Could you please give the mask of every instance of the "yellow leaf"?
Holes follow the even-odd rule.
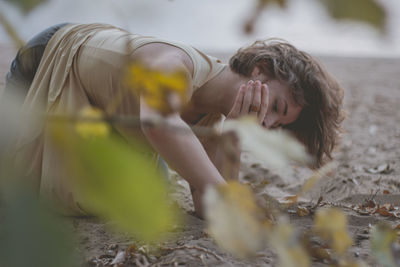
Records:
[[[146,68],[138,63],[132,63],[127,68],[125,79],[126,86],[131,89],[134,94],[142,96],[148,105],[164,114],[167,114],[176,111],[181,107],[183,103],[187,102],[189,95],[188,80],[184,72],[179,70],[171,73],[167,73]],[[172,101],[174,94],[179,101]]]
[[[261,212],[256,204],[255,199],[249,187],[233,181],[226,185],[215,187],[208,187],[205,194],[204,199],[205,216],[207,221],[210,234],[215,240],[219,246],[239,257],[244,258],[255,255],[258,251],[264,248],[265,242],[265,230],[269,224],[262,221],[259,217]]]
[[[100,120],[103,118],[103,114],[101,110],[91,107],[86,107],[80,111],[79,116],[82,121],[76,122],[75,128],[79,135],[85,138],[96,137],[107,137],[110,131],[110,127],[108,124]]]
[[[311,265],[310,259],[306,251],[301,244],[297,239],[295,230],[289,223],[285,222],[280,222],[269,232],[268,239],[270,245],[276,250],[279,257],[279,266],[286,267],[307,267]]]
[[[314,226],[317,233],[324,239],[332,244],[332,248],[340,254],[343,254],[352,244],[352,240],[347,232],[347,220],[346,216],[343,212],[338,209],[334,208],[330,208],[328,209],[321,209],[317,211],[315,218]]]

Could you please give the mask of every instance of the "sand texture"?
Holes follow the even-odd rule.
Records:
[[[337,168],[333,174],[323,179],[299,200],[306,205],[315,203],[323,195],[323,201],[330,205],[340,207],[348,215],[349,231],[354,241],[351,251],[361,259],[372,266],[377,266],[371,255],[368,230],[370,224],[375,224],[380,221],[386,221],[393,225],[398,224],[399,219],[385,217],[377,214],[363,215],[344,207],[363,203],[367,199],[373,198],[376,203],[389,203],[400,207],[400,59],[320,57],[328,70],[336,77],[345,89],[345,108],[349,116],[344,123],[345,131],[341,145],[336,152]],[[163,248],[160,255],[141,253],[137,253],[136,264],[134,260],[127,260],[127,266],[137,266],[141,263],[146,266],[146,261],[161,266],[277,266],[277,255],[268,249],[261,253],[256,259],[248,261],[240,260],[221,250],[205,232],[205,222],[191,215],[193,207],[186,183],[175,175],[172,180],[172,194],[180,206],[186,222],[167,235],[169,240],[162,244]],[[79,238],[78,247],[83,255],[85,263],[102,266],[110,263],[117,253],[136,243],[133,240],[108,230],[109,223],[101,222],[92,218],[70,219]],[[273,170],[265,168],[262,163],[247,154],[243,154],[240,178],[244,182],[250,182],[259,194],[267,194],[279,200],[298,192],[311,171],[296,167],[284,170]],[[4,77],[13,56],[14,50],[3,45],[0,49],[0,76]],[[291,223],[300,229],[309,229],[314,221],[311,215],[300,217],[297,213],[288,213]],[[374,168],[387,163],[384,171],[375,173]],[[312,266],[324,266],[323,263],[315,261]],[[0,89],[4,83],[3,78],[0,81]],[[268,181],[267,185],[261,181]]]

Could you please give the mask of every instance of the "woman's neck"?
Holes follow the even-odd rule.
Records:
[[[245,83],[249,79],[232,71],[227,64],[222,71],[216,76],[195,91],[192,97],[192,102],[194,105],[195,109],[202,113],[221,113],[226,116],[232,108],[234,102],[238,91],[241,84]]]

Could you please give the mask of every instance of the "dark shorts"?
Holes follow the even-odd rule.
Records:
[[[24,97],[26,95],[35,75],[45,50],[47,44],[52,37],[59,29],[68,24],[69,23],[63,23],[51,27],[43,31],[35,36],[24,46],[19,50],[14,60],[12,61],[10,69],[6,76],[6,83],[4,93],[16,93],[20,94]]]

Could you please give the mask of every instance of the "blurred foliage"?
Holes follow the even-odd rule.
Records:
[[[327,10],[329,15],[336,20],[349,19],[366,23],[376,28],[381,31],[385,31],[385,19],[387,15],[385,9],[381,6],[377,0],[319,0]],[[254,31],[255,25],[259,19],[262,13],[262,10],[269,8],[271,4],[277,5],[281,8],[287,8],[289,0],[258,0],[258,4],[244,25],[245,32],[250,33]]]
[[[0,24],[2,24],[6,32],[11,39],[15,46],[15,47],[20,48],[25,44],[24,42],[20,37],[17,31],[14,27],[7,19],[1,11],[0,12]]]
[[[259,216],[261,212],[256,203],[250,188],[235,181],[231,181],[227,185],[223,185],[216,187],[211,187],[207,188],[203,201],[204,202],[205,216],[208,223],[208,229],[210,233],[214,238],[219,246],[231,253],[242,258],[247,258],[256,255],[256,253],[265,247],[265,227],[260,220]]]
[[[4,0],[11,3],[18,7],[19,9],[25,13],[29,13],[31,11],[39,5],[44,3],[48,1],[49,0]]]
[[[326,7],[332,17],[336,19],[350,19],[359,21],[367,23],[375,27],[380,30],[384,30],[385,26],[385,22],[386,12],[380,4],[375,0],[322,0],[322,2]]]
[[[137,95],[142,96],[148,105],[153,108],[164,114],[175,112],[179,110],[183,104],[187,102],[189,96],[188,79],[183,71],[176,71],[169,73],[163,72],[156,70],[149,69],[138,63],[133,63],[128,66],[125,81],[127,86]]]
[[[82,110],[80,120],[73,128],[60,124],[55,124],[51,131],[57,144],[62,149],[74,183],[84,209],[115,222],[118,227],[138,238],[148,241],[156,240],[176,222],[176,216],[169,205],[164,184],[154,162],[140,151],[146,151],[142,144],[136,142],[133,148],[110,131],[109,125],[100,120],[104,118],[99,110],[90,108]],[[210,232],[220,246],[240,257],[249,257],[264,249],[267,243],[277,251],[281,266],[311,266],[310,253],[299,240],[295,228],[286,221],[273,222],[262,216],[269,212],[259,208],[256,199],[249,188],[236,182],[231,182],[224,186],[207,188],[205,199],[205,212]],[[2,192],[4,203],[1,207],[2,224],[0,230],[0,266],[76,266],[76,260],[68,228],[42,205],[32,191],[20,185],[13,188],[6,187]],[[149,106],[165,114],[179,110],[189,97],[188,81],[184,72],[163,73],[134,63],[128,66],[125,81],[135,94],[142,95]],[[310,159],[303,147],[294,142],[283,132],[265,131],[254,122],[243,120],[238,122],[226,122],[226,130],[237,130],[244,147],[269,163],[285,165],[292,159],[306,164]],[[384,31],[386,12],[376,0],[320,0],[334,19],[350,19],[367,23]],[[327,242],[335,253],[344,258],[353,242],[347,231],[347,220],[345,214],[337,209],[317,210],[314,221],[316,233]],[[378,262],[383,266],[395,267],[399,260],[392,254],[399,239],[389,226],[379,225],[372,230],[371,247]],[[288,0],[259,0],[258,5],[246,25],[246,31],[251,32],[262,11],[273,4],[285,9],[288,5]],[[15,5],[26,14],[47,0],[5,0]],[[0,12],[0,22],[19,47],[22,43],[13,27]],[[320,174],[310,178],[303,187],[302,192],[308,191],[321,178]],[[337,266],[349,266],[348,260]],[[303,216],[312,214],[305,212]]]
[[[47,208],[43,203],[39,202],[37,196],[26,180],[22,182],[14,176],[12,177],[3,177],[3,182],[7,178],[8,183],[3,183],[1,189],[1,201],[0,216],[1,220],[0,233],[0,266],[15,267],[24,267],[28,266],[37,267],[63,266],[68,267],[78,266],[78,259],[75,248],[75,243],[72,232],[71,224],[67,224],[64,218],[58,217]]]
[[[130,144],[115,135],[110,135],[106,138],[96,137],[87,138],[87,132],[98,133],[98,122],[94,122],[92,131],[87,124],[83,133],[84,138],[72,130],[68,129],[67,125],[60,123],[54,123],[52,130],[53,137],[59,147],[63,150],[77,193],[84,209],[114,222],[123,230],[128,232],[135,237],[145,241],[152,241],[159,238],[162,233],[171,228],[175,220],[173,209],[169,206],[165,185],[152,158],[142,152],[147,150],[140,143],[133,140]]]
[[[299,198],[300,197],[308,191],[312,189],[319,181],[321,178],[326,176],[335,169],[336,163],[333,161],[326,164],[320,168],[315,171],[314,172],[306,181],[302,186],[301,189],[296,195],[285,197],[287,204],[292,205],[296,204]],[[297,213],[306,213],[305,211],[300,209]]]
[[[269,233],[269,243],[276,251],[279,257],[279,266],[286,267],[306,267],[311,265],[311,260],[306,250],[302,245],[298,239],[298,236],[293,226],[287,222],[283,221],[274,226],[272,230]]]
[[[327,209],[321,209],[317,211],[315,218],[315,231],[324,239],[329,242],[334,250],[340,254],[343,254],[353,243],[351,238],[348,234],[347,229],[347,220],[346,216],[343,212],[338,209],[332,208]]]
[[[288,267],[304,267],[311,266],[311,259],[342,267],[349,266],[365,266],[362,262],[354,261],[349,252],[352,240],[347,233],[347,222],[346,215],[338,209],[322,209],[317,211],[314,221],[315,225],[315,231],[308,231],[301,233],[289,222],[286,216],[282,211],[275,219],[271,220],[265,215],[272,212],[257,205],[258,199],[246,185],[234,181],[224,185],[207,188],[204,200],[206,218],[210,235],[215,239],[217,244],[227,251],[241,258],[247,258],[254,257],[268,246],[277,252],[279,259],[279,266]],[[323,237],[327,244],[316,243],[317,236]]]
[[[326,8],[328,12],[333,18],[338,20],[345,19],[350,19],[366,23],[371,25],[382,31],[385,29],[385,19],[387,15],[385,9],[381,6],[377,0],[319,0]],[[258,3],[250,17],[245,23],[244,28],[247,33],[253,32],[256,23],[261,15],[263,10],[270,7],[270,5],[277,5],[281,8],[287,8],[288,4],[288,0],[258,0]],[[29,12],[39,5],[47,1],[48,0],[5,0],[15,5],[25,13]],[[10,23],[4,23],[5,19],[3,18],[2,23],[6,28],[11,29],[6,25]],[[14,30],[7,32],[12,36],[17,36],[17,33],[13,34]]]
[[[400,239],[396,231],[389,225],[385,223],[380,223],[372,228],[371,235],[371,249],[376,260],[380,266],[385,267],[392,267],[399,266],[400,262]]]
[[[338,267],[360,267],[367,266],[364,262],[354,259],[350,250],[353,241],[347,232],[347,218],[343,211],[336,208],[325,208],[317,210],[314,219],[314,230],[300,231],[292,225],[282,210],[276,219],[272,220],[266,219],[263,215],[271,212],[258,206],[256,197],[247,186],[236,182],[228,182],[228,184],[207,188],[204,200],[206,218],[210,234],[222,248],[238,257],[245,258],[254,257],[268,247],[274,249],[278,255],[280,267],[306,267],[312,265],[312,260]],[[392,262],[395,232],[389,227],[384,231],[376,232],[371,236],[372,247],[375,252],[381,253],[378,257],[382,258],[380,262]],[[391,267],[397,265],[382,265]],[[307,216],[311,216],[310,212]]]
[[[100,120],[103,119],[103,114],[101,110],[91,107],[86,107],[80,111],[79,116],[89,121],[78,121],[75,125],[76,130],[80,136],[84,138],[97,137],[107,137],[110,133],[110,125]]]
[[[259,1],[260,6],[265,6],[271,4],[276,4],[281,7],[282,7],[282,8],[287,6],[287,0],[259,0],[260,2]]]
[[[311,156],[307,153],[305,148],[302,144],[286,131],[280,130],[272,130],[266,131],[263,127],[258,124],[256,119],[252,117],[242,117],[237,120],[228,120],[224,122],[224,132],[234,131],[238,134],[240,141],[243,150],[251,153],[259,159],[263,161],[267,166],[280,167],[285,166],[292,161],[302,164],[306,164],[311,162]]]

